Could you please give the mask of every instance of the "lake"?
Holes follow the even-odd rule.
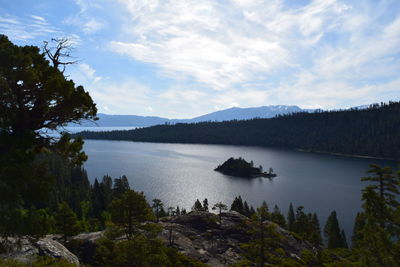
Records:
[[[317,212],[322,230],[327,217],[332,210],[337,210],[340,226],[345,229],[348,240],[351,236],[354,218],[361,205],[361,189],[367,184],[360,181],[360,177],[367,175],[368,164],[375,163],[386,166],[397,167],[397,162],[364,158],[358,158],[266,148],[221,145],[173,144],[149,143],[121,141],[86,140],[84,148],[89,158],[84,166],[87,170],[92,183],[95,178],[101,179],[106,173],[114,178],[124,175],[128,177],[131,187],[138,191],[144,191],[149,203],[154,198],[160,198],[164,203],[166,208],[178,205],[185,208],[189,211],[197,198],[201,201],[207,197],[210,206],[220,201],[230,206],[235,196],[240,195],[256,208],[265,200],[271,209],[276,203],[286,216],[290,201],[295,207],[300,205],[304,206],[306,212]],[[257,178],[249,179],[227,176],[212,170],[218,165],[222,163],[230,157],[242,157],[248,161],[253,160],[256,167],[262,165],[265,171],[272,167],[278,176],[272,180],[264,178]]]

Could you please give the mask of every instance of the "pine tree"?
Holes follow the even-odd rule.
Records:
[[[126,191],[130,189],[130,186],[127,178],[124,174],[122,177],[114,179],[113,192],[113,198],[120,198]]]
[[[236,196],[233,202],[232,202],[230,210],[235,211],[244,215],[243,208],[243,202],[241,197],[240,194],[237,198]]]
[[[196,200],[192,208],[192,211],[203,211],[203,207],[200,201],[198,200],[200,199],[196,199]]]
[[[213,208],[211,209],[216,210],[217,208],[219,216],[219,222],[221,226],[222,220],[222,212],[223,210],[227,210],[228,206],[221,202],[217,202],[219,203],[214,204]]]
[[[203,201],[203,211],[209,212],[207,211],[209,211],[208,202],[207,198],[206,197]]]
[[[69,206],[66,202],[64,202],[59,204],[58,209],[55,215],[55,217],[56,229],[58,233],[62,234],[64,244],[66,244],[67,240],[67,238],[76,234],[79,232],[77,216],[76,215]]]
[[[287,224],[288,230],[294,232],[295,228],[295,216],[293,207],[292,203],[290,203],[289,208],[288,214],[287,217]]]
[[[153,219],[153,214],[151,209],[145,198],[143,192],[138,193],[130,189],[123,194],[121,198],[113,200],[109,207],[109,211],[111,214],[111,218],[114,223],[119,226],[126,231],[126,235],[128,239],[132,238],[136,227],[139,227],[139,224],[147,220]]]
[[[276,225],[268,222],[267,220],[270,216],[266,205],[262,205],[257,209],[256,213],[251,216],[250,222],[249,233],[252,237],[251,241],[248,244],[244,244],[243,247],[246,257],[257,264],[257,266],[266,266],[267,261],[269,264],[275,263],[276,257],[270,252],[279,247],[279,241],[283,238],[276,230]]]
[[[261,208],[265,217],[265,220],[270,220],[271,218],[271,214],[269,213],[269,209],[267,204],[266,201],[263,201],[260,207],[258,208]]]
[[[276,223],[277,224],[281,227],[286,228],[286,221],[284,216],[281,212],[278,206],[276,205],[275,205],[272,213],[271,214],[271,221]]]
[[[336,211],[332,211],[327,220],[326,224],[324,228],[324,234],[326,238],[327,242],[327,248],[331,249],[334,248],[344,248],[345,246],[345,240],[343,240],[343,237],[340,230],[339,223],[337,218]]]
[[[316,213],[313,213],[311,222],[312,228],[311,236],[310,236],[309,240],[313,245],[318,247],[322,245],[323,244],[321,234],[320,224]]]
[[[156,221],[158,222],[160,217],[161,217],[162,213],[161,215],[163,208],[163,204],[161,200],[159,199],[153,199],[152,201],[153,203],[152,208],[156,217]]]
[[[366,223],[366,217],[364,213],[360,212],[358,212],[355,219],[353,231],[352,240],[352,247],[355,248],[359,248],[360,246],[360,242],[364,239],[364,235],[363,230]]]
[[[370,164],[370,170],[367,172],[373,175],[371,176],[362,178],[361,181],[367,181],[377,183],[369,186],[378,193],[380,198],[384,200],[385,204],[391,207],[396,207],[400,204],[396,199],[396,195],[400,194],[399,189],[399,179],[394,176],[391,168],[387,167],[381,167],[376,164]]]
[[[369,195],[369,199],[370,203],[367,206],[368,210],[371,215],[373,214],[374,219],[378,221],[381,227],[387,228],[396,227],[393,225],[386,225],[393,222],[393,214],[398,206],[400,205],[396,198],[400,193],[399,189],[400,185],[400,177],[394,177],[392,170],[388,167],[381,167],[376,164],[371,164],[368,173],[372,174],[372,176],[366,177],[361,178],[361,181],[373,182],[374,183],[369,185],[364,189],[363,198],[365,200],[367,200]],[[376,193],[380,199],[380,201],[373,201],[374,197],[372,190]]]
[[[244,201],[242,214],[248,217],[252,216],[250,215],[252,214],[248,204],[247,201]]]
[[[355,248],[362,264],[366,266],[398,266],[400,227],[400,209],[397,200],[399,196],[399,189],[400,172],[396,180],[393,176],[391,168],[382,168],[377,165],[370,165],[369,173],[376,174],[371,177],[364,177],[361,181],[371,181],[375,183],[367,186],[362,190],[363,211],[356,222],[355,233],[352,237],[357,241],[353,245]]]

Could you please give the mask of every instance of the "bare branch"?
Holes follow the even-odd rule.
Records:
[[[61,65],[62,67],[61,72],[64,73],[66,66],[67,65],[74,64],[78,62],[78,60],[70,61],[67,60],[72,58],[71,53],[74,49],[70,38],[69,38],[63,37],[65,38],[52,38],[50,42],[55,43],[55,46],[49,46],[49,42],[48,41],[44,41],[43,50],[44,52],[51,61],[54,67],[58,69]],[[66,61],[63,60],[66,59]]]

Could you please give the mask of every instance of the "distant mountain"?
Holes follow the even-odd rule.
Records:
[[[100,113],[96,115],[100,118],[94,122],[87,121],[83,122],[79,125],[74,124],[68,126],[74,126],[95,127],[97,126],[102,127],[143,127],[164,124],[167,122],[170,122],[170,120],[166,118],[151,116],[124,115],[111,115]]]
[[[240,120],[245,120],[255,118],[270,118],[274,117],[278,115],[282,115],[291,113],[302,112],[303,110],[297,106],[273,105],[268,106],[257,107],[247,108],[243,108],[235,107],[223,110],[218,111],[204,115],[188,120],[187,122],[219,121]]]
[[[235,107],[214,112],[190,119],[173,119],[151,116],[123,115],[111,115],[100,113],[98,114],[99,120],[94,123],[92,122],[84,122],[80,125],[69,125],[72,126],[82,126],[89,127],[93,126],[108,127],[125,127],[134,126],[143,127],[163,124],[167,123],[171,124],[180,123],[192,123],[208,121],[218,121],[216,122],[235,120],[245,120],[255,118],[271,118],[280,115],[299,112],[308,112],[311,110],[303,110],[297,106],[275,105],[268,106],[247,108],[243,108]]]

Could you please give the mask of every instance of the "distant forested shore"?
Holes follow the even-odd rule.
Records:
[[[333,111],[317,111],[313,113],[302,112],[279,116],[268,119],[237,120],[220,122],[206,122],[186,124],[181,123],[172,125],[161,125],[124,131],[98,132],[91,132],[87,131],[76,134],[86,139],[121,140],[147,142],[178,143],[216,144],[258,146],[284,148],[329,153],[365,156],[392,159],[400,159],[400,102],[391,102],[387,103],[375,104],[366,109],[356,109]]]

